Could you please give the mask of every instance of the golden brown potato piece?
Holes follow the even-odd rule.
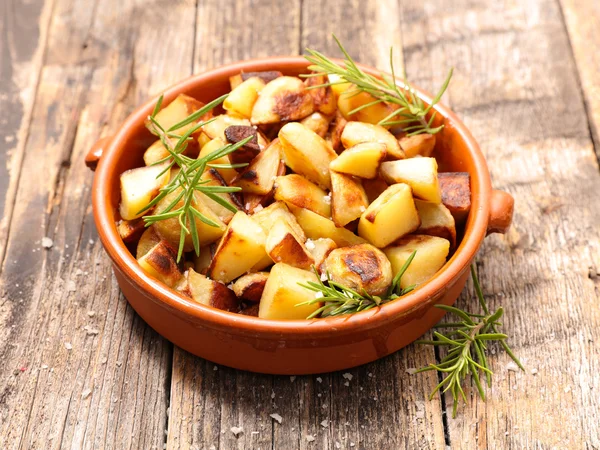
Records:
[[[226,228],[225,224],[212,209],[208,206],[199,192],[196,192],[193,203],[196,209],[210,220],[219,225],[216,227],[209,225],[197,218],[195,220],[199,238],[200,245],[203,246],[216,241],[222,236]],[[158,221],[153,225],[160,236],[175,248],[178,248],[180,240],[181,226],[177,217],[173,217],[165,220]],[[180,192],[180,188],[170,193],[157,203],[155,211],[157,215],[162,213],[170,203],[176,199]],[[185,238],[184,251],[190,251],[194,248],[191,234],[187,234]],[[183,205],[184,200],[182,198],[173,208],[171,211],[178,209]]]
[[[266,250],[271,259],[276,263],[282,262],[297,268],[308,269],[314,264],[314,260],[311,254],[298,236],[294,232],[292,228],[284,218],[279,218],[273,225],[268,234],[266,241]]]
[[[298,174],[305,176],[308,180],[314,182],[322,188],[330,189],[330,184],[329,165],[337,156],[329,144],[321,137],[301,124],[296,122],[290,122],[282,127],[279,133],[279,137],[282,144],[284,161],[288,167]]]
[[[226,114],[222,114],[215,117],[213,121],[207,124],[202,127],[203,134],[210,140],[217,138],[226,141],[225,131],[228,127],[236,125],[241,126],[250,126],[251,124],[248,119],[236,116]]]
[[[360,217],[369,205],[367,196],[362,186],[360,179],[344,174],[331,171],[331,217],[336,226],[342,227]]]
[[[219,218],[225,224],[229,223],[235,213],[202,193],[199,194],[206,204]],[[227,184],[216,169],[211,168],[202,174],[201,179],[204,181],[208,181],[205,186],[227,186]],[[232,193],[213,193],[215,195],[223,200],[228,202],[237,209],[241,209],[235,197]]]
[[[320,270],[322,264],[327,257],[331,251],[337,248],[337,244],[332,239],[328,238],[320,238],[315,240],[309,239],[305,242],[306,249],[308,249],[312,256],[314,260],[314,265],[317,270]]]
[[[185,119],[193,113],[204,107],[204,103],[199,101],[194,98],[184,94],[179,94],[168,106],[164,107],[156,114],[155,119],[162,127],[165,131]],[[177,134],[184,134],[189,130],[199,123],[210,119],[213,115],[211,110],[194,122],[174,130]],[[198,130],[192,135],[196,136],[200,134],[202,130]]]
[[[329,128],[330,117],[326,116],[319,112],[316,112],[303,119],[300,123],[320,136],[325,138]]]
[[[258,140],[258,132],[254,127],[250,126],[233,125],[226,128],[224,132],[227,140],[230,144],[235,144],[248,137],[253,136],[251,140],[243,146],[228,155],[231,163],[236,164],[250,163],[261,151],[263,147],[260,146]]]
[[[375,101],[376,99],[368,93],[364,92],[356,94],[356,85],[351,85],[348,90],[340,94],[338,98],[338,106],[339,110],[347,120],[373,124],[377,124],[388,117],[394,111],[399,107],[382,102],[364,108],[357,112],[350,114],[354,109]]]
[[[258,303],[260,299],[269,276],[269,272],[258,272],[244,275],[237,279],[233,284],[232,288],[237,297],[253,303]]]
[[[391,284],[393,278],[392,273],[392,268],[390,262],[382,251],[369,244],[362,244],[353,246],[335,249],[329,254],[323,263],[322,267],[323,273],[328,273],[332,280],[349,287],[354,290],[360,293],[366,292],[371,295],[382,295],[387,291]]]
[[[368,198],[369,204],[379,197],[389,186],[382,178],[378,177],[372,180],[366,179],[363,180],[363,188],[364,188]]]
[[[336,111],[337,103],[335,95],[330,86],[324,86],[316,88],[307,89],[313,100],[314,109],[326,115],[331,115]],[[304,82],[307,88],[324,84],[328,82],[326,75],[319,75],[317,76],[313,76],[306,78]]]
[[[193,254],[192,258],[194,263],[193,267],[195,271],[202,274],[206,274],[208,268],[211,262],[217,246],[216,243],[214,243],[200,248],[200,252],[199,255]]]
[[[311,114],[314,110],[313,101],[311,95],[307,92],[303,83],[299,78],[287,76],[283,76],[270,81],[263,89],[253,108],[251,120],[252,124],[257,125],[269,124],[278,122],[299,120]]]
[[[385,253],[392,265],[392,269],[394,276],[399,272],[402,267],[414,251],[416,251],[415,257],[400,280],[400,287],[403,289],[414,285],[418,286],[429,280],[445,263],[449,252],[450,243],[445,239],[433,236],[419,235],[410,235],[399,240],[392,245],[384,249]]]
[[[267,207],[257,212],[252,216],[262,227],[267,235],[274,223],[280,218],[284,218],[293,230],[296,236],[298,236],[302,242],[306,242],[306,237],[302,228],[298,223],[295,216],[290,211],[284,202],[276,201]]]
[[[274,198],[279,201],[283,201],[289,206],[291,205],[311,210],[327,218],[331,217],[331,197],[323,190],[300,175],[294,174],[288,175],[276,178]]]
[[[456,234],[455,221],[449,210],[442,204],[437,204],[415,199],[415,205],[421,221],[421,225],[417,230],[418,235],[419,234],[441,237],[447,239],[450,243],[452,249],[456,244]]]
[[[348,122],[342,115],[339,111],[336,111],[335,119],[331,122],[328,134],[326,137],[327,142],[329,142],[333,149],[337,154],[341,153],[344,149],[341,139],[342,134],[345,127]]]
[[[256,72],[242,72],[239,74],[230,77],[230,82],[231,90],[235,89],[238,86],[243,82],[251,78],[256,77],[261,79],[265,84],[268,83],[276,78],[284,76],[281,72],[277,71],[260,71]]]
[[[344,151],[334,160],[330,163],[330,169],[342,173],[355,176],[366,179],[373,179],[377,177],[380,163],[384,160],[387,154],[385,145],[380,143],[360,143]]]
[[[155,197],[159,194],[160,189],[168,183],[170,178],[170,172],[165,170],[168,163],[158,165],[141,167],[124,171],[120,176],[121,200],[119,210],[121,217],[126,220],[132,220],[142,216],[146,212],[141,210]]]
[[[399,238],[416,230],[420,225],[420,219],[416,210],[410,187],[405,184],[401,183],[392,185],[385,191],[372,203],[362,215],[359,222],[358,230],[358,234],[377,247],[382,248],[390,244]]]
[[[138,260],[157,244],[161,241],[161,238],[155,230],[154,226],[150,226],[143,232],[138,242],[136,250],[136,259]]]
[[[276,177],[278,173],[282,155],[281,145],[279,140],[275,140],[263,151],[256,156],[251,162],[249,166],[245,168],[236,181],[235,185],[241,187],[244,192],[262,195],[270,193],[273,189]]]
[[[414,196],[423,200],[435,203],[441,203],[441,192],[438,179],[437,164],[436,158],[426,157],[421,157],[402,160],[385,162],[381,164],[380,173],[383,179],[389,183],[407,183],[411,188]]]
[[[201,149],[199,156],[201,159],[212,153],[222,148],[228,144],[224,139],[220,138],[215,138],[206,143]],[[228,185],[236,177],[238,173],[235,169],[223,168],[216,169]],[[210,162],[213,164],[230,164],[230,160],[228,156],[221,157]]]
[[[131,221],[127,220],[120,220],[117,224],[117,229],[120,236],[124,243],[128,243],[135,242],[141,235],[144,232],[145,226],[144,220],[140,218]]]
[[[289,208],[296,218],[308,238],[315,240],[321,238],[330,238],[340,247],[364,243],[367,241],[356,235],[346,228],[341,227],[336,227],[333,221],[322,216],[307,209],[301,208],[294,207]]]
[[[457,224],[464,224],[468,216],[471,205],[470,177],[467,172],[449,172],[437,174],[441,190],[442,202],[449,210],[455,219]]]
[[[316,298],[315,292],[305,288],[298,283],[305,284],[309,282],[318,282],[316,275],[312,272],[296,268],[283,263],[277,263],[272,268],[260,301],[259,313],[259,317],[264,319],[297,320],[305,319],[322,306],[319,302],[309,305],[297,306],[297,305]]]
[[[331,84],[331,88],[334,93],[337,99],[344,91],[345,93],[352,84],[344,81],[339,75],[333,74],[328,74],[328,80]]]
[[[399,143],[407,158],[411,158],[418,155],[426,157],[431,156],[435,146],[436,140],[435,135],[425,133],[411,136],[406,136],[399,139]]]
[[[137,261],[146,274],[155,278],[172,288],[178,283],[182,276],[176,261],[177,253],[166,241],[161,240]]]
[[[265,82],[261,79],[257,77],[250,77],[232,90],[223,103],[223,108],[230,113],[249,119],[251,116],[253,107],[260,93],[265,86]]]
[[[227,283],[247,272],[257,263],[265,257],[265,243],[266,237],[262,228],[258,223],[241,211],[234,215],[227,228],[219,244],[208,270],[208,276],[215,280]]]
[[[236,312],[239,308],[239,301],[234,292],[223,284],[217,281],[212,280],[201,274],[197,273],[192,269],[188,269],[187,276],[188,289],[191,295],[192,299],[198,303],[215,308],[227,311]]]
[[[345,148],[350,148],[358,144],[366,142],[377,142],[385,145],[388,157],[396,159],[404,159],[405,155],[396,138],[386,129],[378,125],[360,122],[348,122],[345,126],[341,135],[341,141]]]

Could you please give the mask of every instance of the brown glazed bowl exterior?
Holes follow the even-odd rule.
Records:
[[[492,190],[486,162],[476,142],[462,122],[446,107],[437,104],[437,120],[446,125],[437,138],[436,154],[441,171],[465,171],[471,173],[472,207],[460,245],[445,266],[428,282],[399,300],[375,309],[349,316],[305,321],[285,321],[267,320],[226,312],[202,305],[182,296],[144,273],[119,237],[115,223],[120,194],[119,177],[124,170],[143,165],[142,152],[154,140],[143,124],[156,103],[153,99],[135,111],[114,135],[100,140],[90,151],[86,163],[93,168],[97,165],[93,188],[93,207],[95,221],[100,238],[113,263],[115,275],[122,291],[133,308],[156,331],[183,349],[213,362],[240,369],[270,374],[310,374],[345,369],[372,361],[392,353],[414,341],[440,320],[444,312],[431,306],[437,303],[453,304],[466,283],[470,265],[487,232],[505,232],[512,219],[512,197],[508,194]],[[240,72],[278,70],[289,76],[307,72],[307,62],[301,57],[279,57],[235,63],[194,76],[165,91],[164,105],[182,92],[207,102],[229,91],[229,77]],[[432,96],[418,89],[419,96],[428,104]],[[362,67],[365,71],[377,75],[376,69]]]

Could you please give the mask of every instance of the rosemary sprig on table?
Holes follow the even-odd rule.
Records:
[[[434,339],[415,341],[420,344],[449,347],[446,356],[437,364],[431,364],[416,371],[416,373],[434,370],[445,376],[430,395],[430,400],[439,390],[443,393],[450,391],[453,398],[453,417],[456,417],[459,400],[467,401],[462,385],[466,377],[470,374],[476,386],[480,396],[485,402],[486,398],[481,376],[485,375],[487,385],[491,386],[492,371],[490,370],[486,356],[488,342],[498,341],[520,369],[525,370],[522,364],[512,351],[506,342],[507,335],[498,332],[497,327],[501,326],[499,320],[503,314],[503,308],[499,307],[495,312],[491,313],[485,301],[481,287],[474,267],[472,264],[471,273],[477,297],[484,314],[472,314],[451,306],[439,305],[435,306],[458,317],[461,321],[439,324],[434,327],[440,330],[448,330],[444,333],[434,330]]]
[[[313,269],[319,281],[315,282],[299,283],[299,285],[317,293],[315,298],[305,302],[300,303],[295,306],[309,305],[317,303],[325,303],[321,307],[307,317],[308,320],[316,317],[328,317],[365,311],[388,302],[396,299],[408,293],[414,289],[414,286],[409,286],[404,289],[400,287],[400,282],[402,275],[406,272],[416,253],[415,250],[403,265],[398,273],[394,278],[392,283],[385,296],[383,297],[371,295],[364,291],[360,293],[350,288],[332,280],[329,273],[325,274],[327,280],[322,280],[314,265]]]
[[[216,194],[236,192],[242,189],[238,187],[220,186],[208,186],[209,180],[203,180],[202,175],[207,167],[230,168],[240,167],[244,165],[214,164],[209,163],[233,152],[247,143],[253,136],[242,140],[235,144],[228,144],[201,158],[195,159],[183,154],[194,133],[212,120],[198,122],[181,135],[175,134],[176,130],[196,122],[205,114],[224,101],[228,95],[224,95],[211,102],[178,123],[165,130],[157,120],[156,116],[162,106],[163,96],[159,98],[152,113],[148,118],[147,126],[149,130],[159,138],[169,155],[153,164],[165,164],[165,169],[159,174],[157,178],[176,166],[180,169],[160,191],[158,195],[143,208],[138,214],[148,211],[170,194],[179,191],[174,199],[163,209],[159,213],[142,217],[147,227],[157,222],[173,218],[177,218],[181,227],[177,261],[182,258],[186,236],[191,235],[195,253],[199,256],[200,248],[196,219],[214,227],[220,226],[204,215],[198,208],[195,192],[199,192],[235,213],[237,208]],[[181,206],[175,207],[182,201]]]
[[[316,50],[307,49],[308,55],[304,56],[311,64],[308,68],[316,73],[301,76],[307,77],[325,75],[332,75],[339,78],[339,81],[330,81],[326,83],[309,87],[311,89],[337,84],[352,83],[355,88],[341,95],[352,96],[364,92],[369,94],[376,99],[349,112],[353,114],[365,108],[385,102],[399,107],[379,122],[380,125],[391,126],[400,126],[409,136],[424,133],[434,134],[440,131],[444,126],[432,127],[436,113],[433,107],[438,102],[447,88],[453,73],[451,68],[441,88],[428,106],[421,100],[415,91],[406,80],[406,74],[404,74],[404,89],[397,87],[393,58],[393,48],[390,49],[390,68],[391,76],[381,73],[381,79],[368,74],[359,68],[338,39],[334,34],[333,37],[344,56],[344,66],[340,65]]]

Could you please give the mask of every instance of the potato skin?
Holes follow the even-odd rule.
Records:
[[[442,199],[442,203],[448,208],[458,224],[461,224],[465,222],[470,210],[471,204],[470,177],[469,173],[465,172],[447,172],[445,173],[438,173],[438,179],[440,186]]]
[[[254,303],[258,303],[262,295],[264,288],[269,276],[269,272],[258,272],[244,275],[239,278],[233,284],[232,288],[237,297]],[[255,314],[258,315],[258,310]]]
[[[364,291],[371,295],[381,295],[385,293],[391,284],[393,278],[391,264],[383,252],[370,244],[361,244],[354,246],[340,248],[332,250],[322,265],[322,270],[330,275],[332,280],[349,287],[360,293]]]

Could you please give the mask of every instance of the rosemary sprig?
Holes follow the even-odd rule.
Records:
[[[440,131],[444,126],[432,127],[436,113],[433,107],[440,99],[447,88],[453,73],[453,69],[450,70],[442,86],[432,101],[430,105],[426,106],[406,79],[406,74],[404,74],[404,88],[399,88],[396,83],[395,71],[393,63],[393,48],[390,48],[390,68],[391,76],[382,73],[380,79],[368,74],[359,68],[335,35],[332,35],[344,56],[344,65],[339,65],[321,53],[315,50],[307,49],[308,55],[304,56],[311,64],[308,68],[316,73],[303,76],[333,75],[339,77],[340,81],[333,81],[309,87],[311,89],[328,86],[335,84],[352,83],[356,88],[341,95],[353,96],[365,91],[376,99],[349,112],[353,114],[365,108],[381,103],[393,104],[399,107],[379,122],[380,125],[389,126],[400,126],[409,136],[424,133],[434,134]]]
[[[399,286],[401,278],[408,268],[417,252],[415,250],[404,264],[398,273],[394,278],[392,283],[385,296],[381,297],[371,295],[364,291],[360,293],[350,288],[332,280],[329,273],[325,274],[327,280],[322,280],[314,265],[313,269],[319,281],[315,282],[299,283],[299,285],[305,288],[317,293],[316,298],[298,304],[295,306],[309,305],[317,303],[324,303],[321,307],[307,317],[308,320],[316,317],[328,317],[346,314],[350,314],[368,310],[375,307],[396,299],[412,291],[415,286],[410,286],[403,289]]]
[[[436,329],[448,329],[445,333],[434,331],[434,339],[415,341],[420,344],[449,347],[445,357],[437,364],[431,364],[416,371],[416,373],[434,370],[442,374],[444,378],[436,387],[430,395],[430,400],[439,390],[443,393],[449,391],[453,398],[453,417],[456,417],[459,400],[467,401],[462,384],[470,373],[480,396],[485,402],[486,398],[481,376],[485,375],[487,385],[491,385],[492,372],[489,367],[486,355],[488,341],[498,341],[518,367],[524,370],[523,365],[511,350],[506,342],[507,335],[498,332],[497,327],[502,326],[499,321],[503,314],[503,308],[499,307],[495,312],[491,313],[485,301],[475,269],[472,264],[471,274],[479,302],[484,314],[472,314],[451,306],[439,305],[435,306],[458,317],[461,321],[436,325]]]
[[[202,175],[207,167],[231,168],[240,167],[240,165],[216,164],[209,163],[232,153],[252,139],[252,135],[236,143],[226,145],[201,158],[196,159],[183,155],[194,133],[212,120],[198,122],[181,135],[175,134],[176,130],[198,121],[202,116],[224,101],[228,95],[224,95],[206,105],[178,123],[165,130],[156,119],[156,115],[160,110],[163,100],[163,95],[159,98],[152,113],[148,118],[147,125],[148,129],[159,138],[169,155],[154,164],[165,164],[165,168],[157,177],[176,166],[180,169],[165,187],[160,189],[159,194],[143,208],[137,214],[148,211],[171,193],[178,193],[172,201],[158,213],[153,215],[147,215],[143,217],[146,227],[157,222],[173,218],[177,218],[181,227],[180,239],[177,258],[178,263],[182,256],[187,235],[191,235],[195,253],[199,256],[200,248],[196,219],[210,226],[219,227],[216,223],[203,214],[198,208],[195,192],[199,192],[234,212],[238,209],[217,195],[219,193],[228,193],[240,191],[240,187],[220,186],[210,186],[206,184],[210,181],[202,179]],[[175,207],[182,202],[181,206]]]

